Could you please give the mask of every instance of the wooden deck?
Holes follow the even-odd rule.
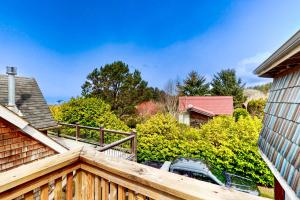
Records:
[[[58,137],[57,135],[53,135],[49,134],[47,135],[60,144],[71,150],[77,149],[80,148],[88,148],[96,150],[100,151],[98,150],[102,149],[97,144],[93,144],[82,141],[77,141],[73,139],[65,137]],[[125,151],[114,149],[108,149],[102,152],[108,156],[120,158],[124,159],[131,160],[132,156],[130,153],[126,153]]]
[[[50,131],[48,131],[48,135],[54,140],[69,149],[72,149],[80,147],[86,147],[93,148],[98,151],[103,152],[109,156],[116,157],[124,159],[136,161],[137,157],[137,137],[136,132],[132,131],[131,132],[127,132],[116,130],[106,129],[103,127],[94,127],[86,126],[78,124],[70,124],[66,123],[58,122],[59,126],[54,128]],[[85,138],[86,131],[92,132],[94,134],[98,134],[99,138],[99,141],[92,140],[92,141]],[[108,141],[104,138],[107,136],[108,138],[114,135],[118,135],[119,140],[113,141]],[[64,128],[68,128],[67,134],[63,133]],[[73,130],[73,134],[70,135],[70,130]]]
[[[92,149],[86,148],[74,150],[63,154],[59,154],[0,174],[0,200],[17,198],[32,199],[36,194],[40,200],[49,199],[49,189],[50,185],[54,187],[54,199],[65,199],[69,200],[73,199],[122,200],[128,199],[129,200],[194,200],[258,200],[267,199],[236,191],[230,190],[224,187],[178,175],[167,172],[146,166],[130,161],[108,156],[101,152]]]

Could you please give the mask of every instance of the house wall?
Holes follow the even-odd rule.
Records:
[[[190,125],[194,127],[195,127],[207,122],[210,118],[210,117],[204,115],[191,111],[190,114]]]
[[[187,112],[183,112],[179,114],[178,117],[178,121],[181,123],[188,125],[190,125],[190,114]]]
[[[300,162],[300,108],[300,69],[274,78],[273,84],[270,93],[265,109],[265,114],[263,124],[263,128],[259,140],[259,146],[264,155],[268,158],[275,168],[281,175],[288,185],[295,191],[297,196],[300,197],[300,174],[299,170]]]
[[[56,154],[56,152],[38,141],[35,140],[22,132],[16,127],[4,120],[4,119],[0,118],[0,172],[6,171],[24,164],[26,164],[34,161],[40,159]]]

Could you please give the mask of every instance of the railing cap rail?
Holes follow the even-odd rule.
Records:
[[[125,179],[142,187],[144,186],[152,188],[156,190],[180,199],[199,200],[261,200],[266,198],[259,197],[225,188],[220,186],[178,175],[167,172],[133,162],[107,156],[105,154],[89,148],[83,148],[56,155],[33,163],[22,166],[0,174],[0,193],[39,178],[49,173],[53,172],[69,165],[77,163],[81,166],[88,165],[107,172],[116,176],[117,177],[122,177]]]

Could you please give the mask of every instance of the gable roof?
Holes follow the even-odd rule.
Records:
[[[35,79],[31,78],[21,77],[15,76],[16,88],[16,105],[23,115],[22,118],[30,123],[34,127],[38,129],[42,129],[56,126],[57,125],[53,118],[51,114],[48,106],[38,85]],[[0,75],[0,105],[6,106],[8,102],[8,75]]]
[[[55,151],[59,153],[63,153],[69,150],[66,149],[66,148],[56,142],[46,135],[40,132],[29,124],[29,123],[13,112],[11,111],[7,108],[1,105],[0,106],[0,117],[17,127],[23,132],[26,134],[27,134],[36,140],[40,142],[49,147]]]
[[[179,98],[179,104],[178,108],[179,112],[183,112],[189,109],[192,109],[197,110],[200,112],[205,112],[209,114],[210,115],[231,115],[233,112],[233,97],[231,96],[182,96],[180,97]]]

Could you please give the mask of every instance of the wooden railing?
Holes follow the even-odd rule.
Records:
[[[209,183],[174,174],[139,164],[135,162],[109,157],[104,154],[93,149],[80,149],[57,155],[26,165],[11,170],[0,174],[0,199],[39,199],[43,200],[50,199],[65,199],[70,200],[74,199],[103,200],[168,200],[174,199],[197,200],[258,200],[263,198],[240,192],[235,191]]]
[[[136,132],[132,131],[133,132],[127,132],[115,130],[105,129],[107,128],[99,127],[100,128],[94,127],[86,126],[78,124],[71,124],[60,122],[58,122],[58,127],[56,130],[57,136],[75,140],[77,141],[86,143],[99,146],[98,151],[102,152],[107,151],[106,153],[108,153],[112,155],[120,153],[127,153],[128,155],[125,159],[132,160],[136,160],[137,152],[137,137]],[[99,135],[99,141],[97,142],[89,140],[88,140],[82,137],[81,132],[83,130],[97,131]],[[106,133],[107,134],[113,135],[120,135],[124,137],[116,141],[114,141],[110,143],[106,143],[105,138]],[[67,134],[62,134],[61,130],[63,127],[74,128],[75,132],[75,136],[65,135]],[[110,150],[115,150],[113,151],[108,151]]]

